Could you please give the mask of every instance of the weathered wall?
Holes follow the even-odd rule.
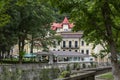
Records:
[[[53,64],[55,65],[45,64],[21,64],[23,65],[17,64],[13,64],[15,65],[0,65],[0,80],[53,80],[59,76],[61,69],[59,71],[58,66],[59,65]],[[93,68],[85,69],[75,72],[77,73],[72,74],[71,73],[72,77],[69,77],[61,80],[94,80],[94,76],[97,74],[105,73],[106,72],[111,71],[111,67],[106,67],[102,68]],[[61,68],[64,69],[64,67]],[[60,80],[59,78],[58,80]]]
[[[64,78],[60,79],[61,78],[57,79],[53,79],[56,80],[95,80],[95,71],[83,71],[81,72],[76,74],[69,77]]]
[[[53,79],[58,77],[59,71],[57,68],[53,68],[49,69],[50,68],[44,68],[39,65],[35,64],[30,64],[26,65],[0,65],[0,80],[53,80]]]

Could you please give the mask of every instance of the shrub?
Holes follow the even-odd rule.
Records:
[[[78,64],[76,63],[74,63],[73,66],[73,70],[75,70],[76,69]]]
[[[83,64],[83,68],[86,68],[86,64],[84,62]]]
[[[64,71],[60,74],[60,78],[70,77],[70,72],[68,71]]]
[[[73,66],[73,70],[80,70],[80,66],[79,63],[74,63]]]
[[[78,64],[76,68],[76,70],[80,70],[80,65]]]
[[[66,69],[67,71],[71,71],[70,66],[68,63]]]

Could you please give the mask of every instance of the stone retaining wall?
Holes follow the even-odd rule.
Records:
[[[60,70],[59,70],[57,65],[45,64],[21,64],[23,65],[19,64],[16,64],[12,65],[0,65],[0,80],[53,80],[58,77],[59,73],[60,75]],[[111,69],[111,67],[107,67],[105,68],[96,68],[83,70],[82,72],[80,71],[77,73],[72,74],[72,76],[67,78],[61,79],[55,79],[58,80],[94,80],[94,76],[97,74],[99,74],[110,71]]]
[[[59,69],[55,68],[47,68],[50,66],[46,66],[48,67],[46,68],[38,64],[29,64],[25,65],[27,64],[22,65],[16,64],[18,65],[0,65],[0,80],[52,80],[58,77],[59,73]]]
[[[59,79],[53,79],[56,80],[95,80],[95,71],[83,71],[85,72],[81,72],[77,74],[71,75],[70,77]]]

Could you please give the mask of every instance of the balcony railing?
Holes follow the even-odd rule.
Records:
[[[67,45],[63,46],[62,44],[61,48],[64,49],[62,48],[67,49],[78,49],[80,47],[77,45],[73,45],[69,46],[71,45]]]

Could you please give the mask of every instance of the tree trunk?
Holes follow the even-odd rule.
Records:
[[[22,57],[21,53],[24,52],[24,47],[25,43],[23,38],[21,37],[19,37],[19,63],[22,64]]]
[[[21,52],[21,41],[19,39],[19,63],[22,64],[22,59],[20,54]]]
[[[32,35],[31,46],[30,53],[33,53],[33,44],[34,40],[33,42],[33,37]]]
[[[112,20],[110,16],[111,12],[111,10],[107,0],[102,1],[104,2],[102,7],[101,8],[103,17],[106,30],[106,34],[104,34],[108,37],[106,38],[110,49],[111,57],[112,71],[114,78],[114,80],[120,80],[120,74],[119,63],[117,57],[117,53],[116,42],[114,40],[112,30]]]
[[[2,60],[2,51],[0,51],[0,64]]]
[[[116,50],[113,42],[111,42],[110,49],[111,55],[111,59],[112,69],[113,77],[114,75],[114,80],[120,80],[120,73],[119,62],[117,56],[117,51]]]

